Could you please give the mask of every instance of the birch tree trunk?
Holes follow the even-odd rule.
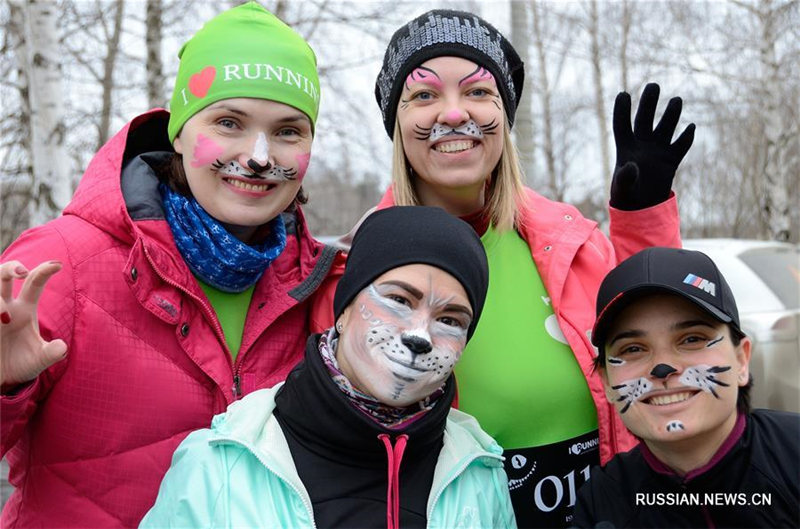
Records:
[[[2,45],[3,49],[13,53],[13,65],[2,71],[0,75],[12,79],[16,79],[15,88],[18,94],[17,103],[13,112],[3,112],[0,136],[0,166],[8,177],[0,179],[0,250],[6,248],[29,224],[29,206],[31,202],[31,186],[32,170],[30,165],[31,149],[29,86],[25,66],[27,62],[25,45],[25,14],[22,2],[8,2],[8,15]]]
[[[630,92],[629,83],[628,45],[631,26],[632,12],[629,0],[622,0],[621,5],[622,12],[621,15],[621,37],[619,54],[620,68],[620,85],[619,90]]]
[[[791,176],[792,164],[789,159],[789,145],[792,139],[797,140],[797,132],[791,134],[791,128],[797,128],[797,124],[786,124],[781,110],[782,84],[779,62],[776,55],[776,43],[777,29],[775,25],[776,10],[773,0],[761,0],[755,13],[761,30],[761,45],[759,51],[761,73],[764,84],[764,140],[766,144],[766,152],[763,169],[764,195],[764,209],[768,220],[767,233],[768,238],[780,241],[788,241],[790,237],[789,184]]]
[[[165,82],[161,49],[162,39],[162,27],[163,9],[162,0],[147,0],[145,21],[146,31],[146,46],[147,52],[146,61],[148,108],[166,107]]]
[[[535,167],[535,147],[532,108],[533,84],[530,80],[523,92],[521,99],[518,103],[514,124],[515,137],[521,164],[527,183],[532,186]],[[511,42],[527,68],[531,64],[528,51],[531,34],[531,27],[529,21],[530,2],[526,1],[510,1],[511,11]],[[527,77],[532,80],[532,75]]]
[[[551,197],[556,200],[562,200],[562,192],[556,172],[553,136],[552,111],[552,94],[548,77],[547,59],[544,42],[542,35],[541,12],[542,6],[540,1],[532,0],[531,5],[533,25],[533,38],[538,60],[539,81],[535,89],[539,96],[542,109],[542,122],[543,150],[546,166],[547,178]]]
[[[64,144],[65,126],[62,102],[64,98],[62,82],[57,20],[59,15],[58,4],[47,0],[28,0],[23,3],[25,20],[25,40],[26,60],[25,67],[29,84],[29,103],[31,122],[31,138],[32,194],[29,206],[29,225],[37,225],[52,219],[66,206],[72,195],[72,185],[70,176],[68,158]]]
[[[611,178],[608,129],[606,123],[607,118],[605,106],[605,99],[602,80],[598,5],[597,0],[591,0],[589,4],[589,22],[588,27],[590,39],[590,47],[592,78],[594,86],[595,110],[598,127],[598,139],[601,155],[601,165],[600,169],[604,184],[604,192],[607,197],[610,192]]]
[[[111,120],[111,112],[114,84],[114,70],[119,49],[119,43],[122,30],[122,24],[124,9],[124,0],[115,0],[115,4],[113,24],[110,34],[107,35],[107,49],[103,64],[102,91],[102,104],[100,112],[100,121],[98,127],[98,140],[96,148],[98,150],[105,144],[109,137],[109,132]]]

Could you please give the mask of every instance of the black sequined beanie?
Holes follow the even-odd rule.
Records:
[[[508,40],[489,23],[472,13],[452,10],[432,10],[407,23],[394,33],[385,53],[383,64],[376,81],[375,95],[382,113],[384,124],[389,137],[393,137],[397,105],[405,80],[412,70],[429,59],[442,56],[454,56],[467,59],[489,70],[496,79],[510,125],[514,122],[515,112],[522,93],[524,78],[524,65],[516,51]]]
[[[473,334],[485,301],[488,284],[488,263],[484,248],[478,236],[470,225],[440,208],[423,206],[396,206],[374,212],[366,218],[356,232],[347,258],[345,271],[339,281],[334,296],[334,314],[337,319],[357,295],[375,279],[391,269],[410,264],[426,264],[439,268],[456,278],[463,287],[471,304],[473,318],[467,333],[468,340]]]

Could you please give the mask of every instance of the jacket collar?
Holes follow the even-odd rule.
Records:
[[[315,379],[323,374],[328,377],[329,384],[323,383],[322,393],[309,393],[305,401],[308,407],[299,409],[301,417],[307,411],[314,416],[328,415],[325,421],[341,419],[350,425],[355,424],[358,429],[377,432],[381,426],[371,424],[345,401],[345,397],[330,379],[321,359],[310,368],[303,361],[292,371],[286,381],[268,389],[258,390],[231,404],[225,413],[215,416],[211,428],[214,433],[209,440],[210,444],[237,444],[252,452],[263,465],[295,487],[310,506],[310,498],[297,473],[286,438],[276,416],[276,400],[285,400],[288,395],[280,396],[295,383],[297,377],[307,377]],[[430,520],[434,505],[442,490],[455,480],[474,460],[479,459],[487,466],[501,468],[503,464],[502,449],[493,438],[483,431],[472,416],[445,406],[437,406],[446,417],[443,427],[443,442],[436,465],[427,509]],[[441,418],[430,419],[430,424],[416,427],[438,430]],[[374,443],[383,464],[386,457],[380,442],[375,438]],[[317,358],[316,346],[318,335],[313,335],[308,340]],[[316,425],[316,433],[324,431],[324,426]],[[320,381],[311,381],[312,387]],[[334,397],[334,402],[329,402],[329,397]],[[410,426],[418,425],[418,421]]]
[[[652,470],[657,473],[673,477],[685,483],[689,482],[700,476],[710,473],[719,467],[720,462],[730,453],[741,447],[740,439],[742,438],[745,431],[746,423],[746,419],[745,415],[740,413],[731,432],[711,458],[706,464],[691,471],[682,477],[677,474],[668,466],[659,459],[647,446],[643,441],[640,445],[640,450],[645,461]]]
[[[590,238],[598,223],[587,219],[573,206],[545,198],[529,188],[524,188],[524,201],[519,207],[518,232],[528,245],[537,268],[554,306],[559,308],[566,278],[565,270],[569,270],[576,255],[580,249]],[[383,209],[395,205],[392,189],[391,185],[387,190],[375,209]],[[370,210],[359,220],[360,224],[372,210]],[[350,232],[355,232],[358,225]]]

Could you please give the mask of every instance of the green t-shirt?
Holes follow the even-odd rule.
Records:
[[[230,293],[219,290],[198,279],[199,284],[205,293],[215,312],[221,325],[225,339],[232,356],[232,361],[235,362],[241,345],[245,323],[251,299],[254,291],[255,285],[239,293]]]
[[[499,234],[491,225],[482,238],[488,257],[490,277],[488,294],[479,324],[455,370],[458,383],[460,409],[475,416],[483,428],[505,448],[516,448],[542,446],[578,436],[598,428],[596,409],[585,378],[559,327],[548,296],[527,244],[514,229]]]

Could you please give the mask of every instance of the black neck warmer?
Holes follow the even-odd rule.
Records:
[[[319,335],[313,335],[307,343],[305,359],[294,368],[276,397],[275,415],[283,430],[300,478],[310,495],[317,527],[348,527],[387,528],[387,518],[388,456],[386,444],[378,435],[388,435],[391,445],[397,445],[400,435],[408,436],[399,471],[399,489],[400,527],[426,527],[426,508],[436,463],[441,449],[445,423],[455,391],[454,380],[451,376],[437,405],[425,415],[401,431],[393,431],[383,427],[352,406],[348,399],[331,378],[318,350]]]

